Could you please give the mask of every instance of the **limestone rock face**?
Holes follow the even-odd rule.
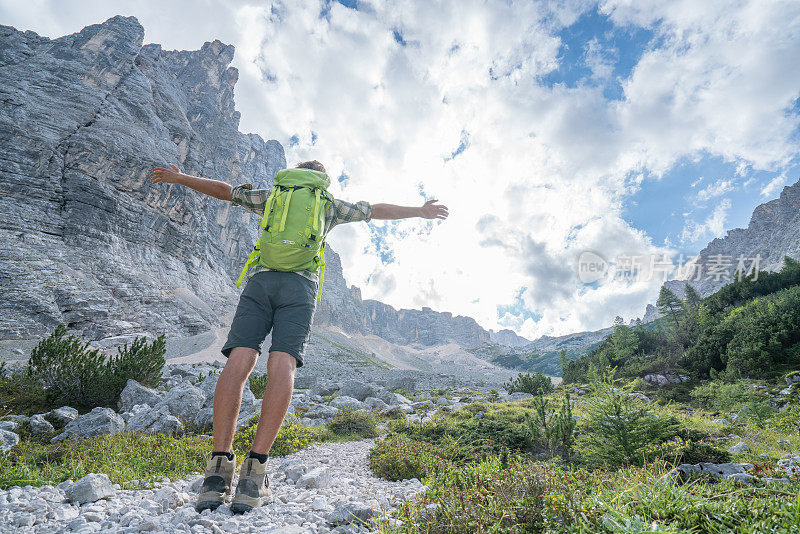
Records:
[[[232,95],[238,72],[229,66],[235,49],[216,40],[195,51],[165,51],[157,44],[142,45],[144,30],[135,18],[117,16],[71,35],[52,39],[0,25],[0,272],[4,290],[0,295],[0,338],[19,338],[42,334],[61,322],[90,340],[139,331],[193,334],[219,323],[220,312],[229,310],[238,294],[232,283],[255,239],[257,226],[250,212],[173,185],[150,184],[147,175],[154,166],[175,163],[186,173],[208,176],[234,183],[251,182],[257,187],[269,186],[276,171],[286,166],[281,144],[240,133]]]
[[[800,180],[794,184],[784,188],[779,198],[767,202],[756,207],[747,228],[737,228],[729,231],[725,237],[715,239],[699,252],[699,280],[689,281],[703,297],[714,292],[732,280],[714,275],[716,268],[726,262],[733,264],[726,270],[733,276],[740,256],[746,259],[744,266],[746,270],[750,268],[752,261],[748,258],[761,257],[759,270],[778,271],[783,265],[785,255],[800,260]],[[683,291],[675,287],[668,286],[681,296]],[[719,254],[723,257],[720,262]]]
[[[503,329],[498,331],[490,330],[490,340],[495,343],[515,347],[523,346],[528,344],[532,341],[520,336],[510,329]]]

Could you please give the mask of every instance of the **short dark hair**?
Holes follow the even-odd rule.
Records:
[[[317,160],[307,161],[301,162],[296,165],[296,168],[300,168],[309,169],[321,172],[326,173],[325,167]]]

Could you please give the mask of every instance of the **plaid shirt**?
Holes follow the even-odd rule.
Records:
[[[324,236],[337,224],[361,221],[369,222],[371,218],[372,207],[367,201],[360,201],[354,204],[337,199],[328,205],[325,213]],[[252,189],[252,184],[246,183],[232,188],[231,199],[233,204],[241,206],[261,216],[263,212],[271,189]],[[305,270],[297,273],[313,281],[318,282],[318,276],[315,271]],[[248,278],[258,272],[272,270],[257,264],[248,271]]]

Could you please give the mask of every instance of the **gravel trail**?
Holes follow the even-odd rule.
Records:
[[[276,497],[274,503],[242,515],[232,515],[227,503],[214,512],[207,510],[199,515],[193,507],[201,476],[193,475],[180,480],[163,482],[150,489],[124,490],[116,489],[113,496],[80,505],[68,502],[70,482],[54,486],[14,488],[0,491],[0,532],[190,532],[194,533],[249,532],[297,534],[331,532],[369,532],[375,529],[375,522],[369,520],[370,514],[379,519],[386,512],[425,489],[417,479],[392,482],[375,477],[369,469],[367,456],[374,443],[373,439],[352,442],[316,444],[284,458],[270,458],[268,468],[270,484]],[[306,471],[308,476],[296,485],[291,480]],[[353,514],[365,518],[366,522],[357,520]]]

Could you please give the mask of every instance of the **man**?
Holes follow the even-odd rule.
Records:
[[[213,451],[207,466],[204,482],[196,504],[196,510],[215,509],[223,503],[230,494],[236,461],[232,446],[244,385],[254,367],[267,334],[272,330],[272,341],[267,362],[268,384],[263,397],[261,414],[250,452],[241,467],[240,476],[231,506],[232,512],[243,513],[272,500],[266,473],[268,454],[286,414],[292,396],[295,368],[303,365],[303,352],[309,338],[319,285],[318,269],[312,268],[296,271],[271,269],[257,262],[247,262],[252,266],[249,279],[242,293],[228,337],[221,351],[228,359],[216,385],[213,410]],[[157,167],[150,174],[152,183],[173,183],[183,185],[199,192],[243,207],[263,216],[264,226],[272,210],[271,190],[253,190],[250,183],[233,187],[225,182],[183,174],[175,165],[168,168]],[[435,200],[426,201],[421,207],[407,207],[388,204],[351,203],[331,198],[324,211],[324,226],[321,236],[312,236],[321,243],[327,233],[338,224],[375,219],[398,219],[416,217],[431,219],[446,219],[449,210]],[[328,184],[325,167],[315,160],[298,164],[296,169],[311,169]]]

